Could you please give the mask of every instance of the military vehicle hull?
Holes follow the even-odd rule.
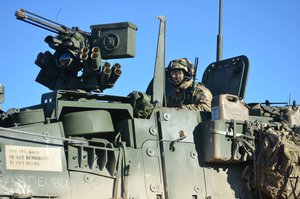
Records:
[[[250,198],[250,194],[241,176],[245,163],[232,161],[231,164],[218,163],[218,156],[216,151],[216,163],[207,163],[205,151],[207,146],[214,143],[206,143],[207,139],[215,139],[206,135],[203,129],[213,127],[208,113],[175,108],[160,108],[155,110],[149,119],[134,118],[132,106],[127,102],[129,98],[119,98],[117,102],[103,102],[99,99],[108,97],[95,95],[96,101],[89,95],[87,100],[82,100],[84,95],[65,92],[54,92],[43,96],[43,102],[51,96],[51,102],[46,102],[35,109],[30,107],[12,114],[11,121],[14,127],[1,128],[1,170],[0,193],[1,197],[38,198],[177,198]],[[63,98],[71,96],[79,99],[70,101]],[[224,141],[220,141],[220,148]]]

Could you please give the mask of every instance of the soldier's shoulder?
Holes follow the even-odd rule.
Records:
[[[194,95],[195,95],[199,94],[204,95],[208,98],[211,99],[212,97],[212,95],[209,89],[206,87],[205,86],[203,83],[199,82],[197,82],[194,88],[194,92],[193,90]]]
[[[207,89],[203,83],[199,82],[196,83],[194,88],[198,90],[198,89],[207,90]]]

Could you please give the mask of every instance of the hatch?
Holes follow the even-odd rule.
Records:
[[[206,69],[202,77],[202,83],[212,92],[213,96],[217,96],[221,94],[230,94],[238,96],[241,98],[244,98],[249,68],[249,62],[247,57],[243,55],[212,63]]]

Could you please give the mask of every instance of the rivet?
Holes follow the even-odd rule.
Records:
[[[200,188],[199,187],[195,185],[194,188],[195,192],[199,193],[200,192]]]
[[[171,119],[171,115],[169,113],[165,113],[164,112],[163,117],[166,121],[169,121]]]
[[[157,135],[157,129],[152,127],[148,129],[150,130],[149,131],[151,135]]]
[[[197,156],[197,152],[193,150],[193,151],[190,152],[190,154],[191,158],[195,159]]]
[[[83,177],[85,182],[87,183],[91,183],[95,180],[94,179],[92,176],[86,175]]]
[[[155,150],[152,148],[148,148],[147,151],[146,151],[149,156],[152,157],[155,155]]]
[[[150,190],[153,192],[157,192],[158,190],[158,186],[155,184],[151,184],[150,186]]]
[[[48,136],[50,133],[47,131],[46,131],[41,134],[44,136]],[[46,140],[47,140],[47,137],[42,137]]]
[[[138,199],[138,196],[136,195],[131,195],[130,194],[129,199]]]

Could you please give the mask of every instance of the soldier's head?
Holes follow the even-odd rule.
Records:
[[[193,75],[194,68],[192,63],[187,59],[186,58],[182,58],[180,59],[172,60],[169,64],[167,69],[169,74],[170,79],[174,86],[177,86],[181,84],[185,81],[191,80]]]

